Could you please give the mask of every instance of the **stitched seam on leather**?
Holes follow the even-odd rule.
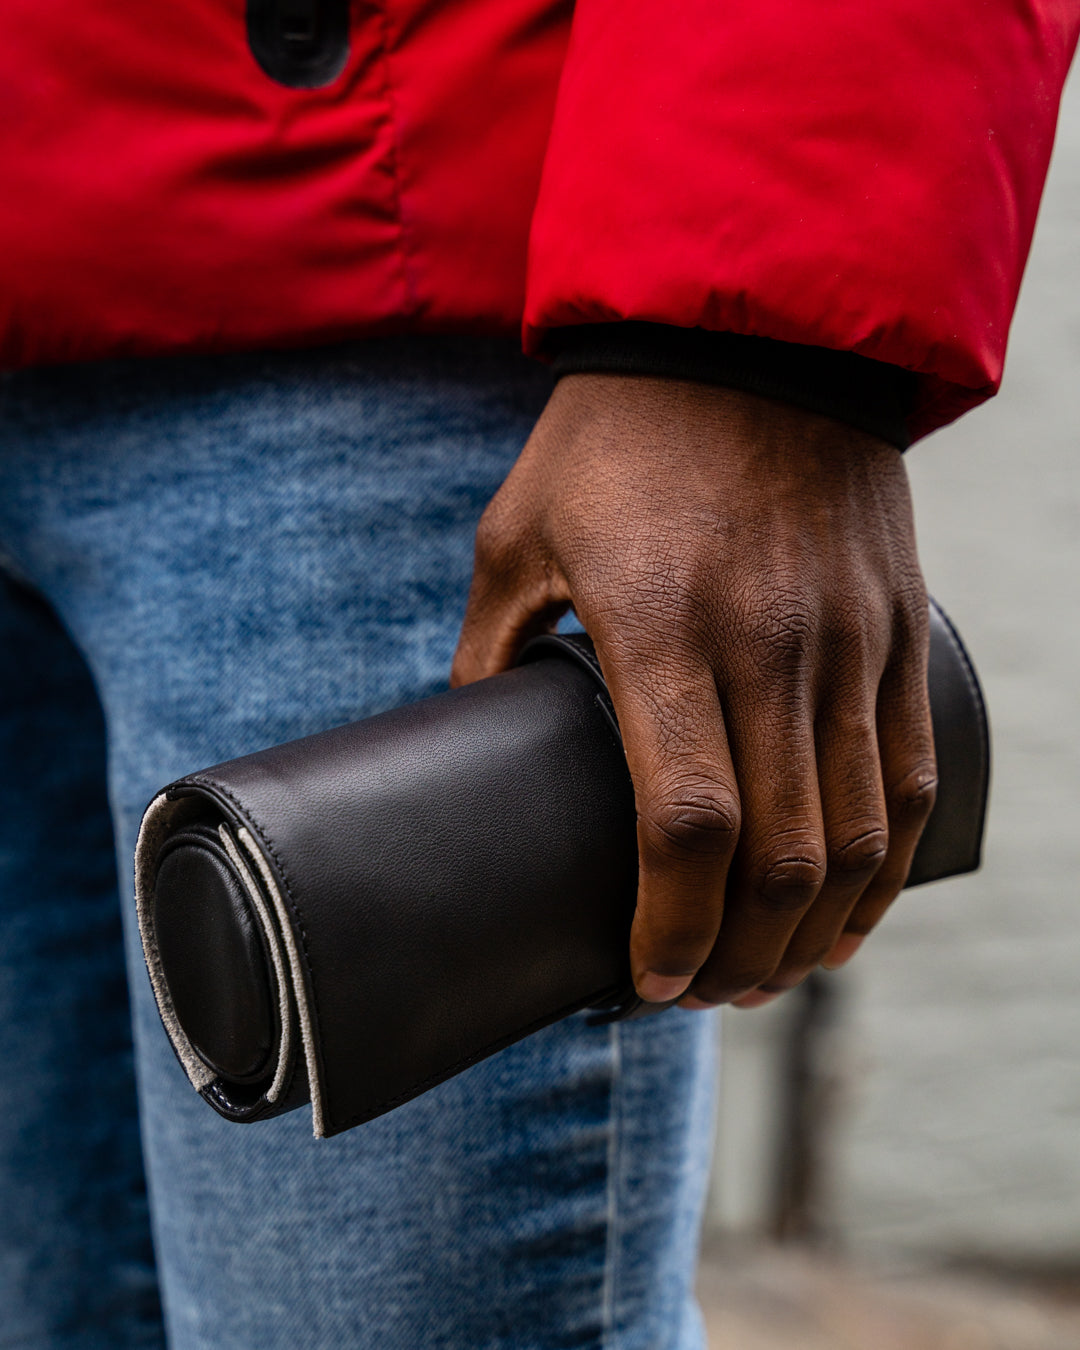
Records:
[[[547,1014],[488,1043],[445,1069],[431,1075],[391,1098],[378,1100],[356,1114],[341,1121],[330,1120],[336,1128],[342,1130],[363,1122],[417,1096],[501,1049],[548,1025],[588,1006],[593,1001],[598,1001],[616,990],[614,986],[607,990],[598,991],[581,1000],[575,1000],[551,1014]]]
[[[318,997],[303,920],[292,889],[288,874],[272,841],[234,794],[222,784],[203,775],[195,775],[183,781],[196,785],[201,785],[219,793],[231,802],[242,818],[250,827],[274,860],[284,885],[285,892],[300,938],[311,995],[312,1017],[319,1035],[313,1038],[312,1061],[309,1065],[309,1087],[317,1134],[321,1132],[318,1127],[322,1113],[320,1097],[323,1089],[322,1076],[317,1073],[317,1056],[321,1041],[321,1020],[318,1003]]]
[[[305,956],[309,958],[306,934],[301,916],[293,895],[289,879],[278,852],[266,832],[257,824],[237,797],[228,788],[214,780],[200,776],[195,776],[183,781],[190,783],[209,787],[225,796],[239,812],[247,825],[252,829],[274,859],[284,883],[302,940]]]
[[[216,1079],[201,1092],[204,1097],[212,1097],[222,1108],[235,1115],[239,1109],[229,1098],[222,1087],[220,1080]]]
[[[402,287],[408,302],[407,314],[416,315],[421,309],[420,297],[410,267],[410,250],[405,215],[402,165],[403,161],[396,97],[391,72],[390,51],[391,41],[390,19],[385,3],[378,5],[381,34],[379,57],[383,73],[382,97],[386,108],[386,123],[390,139],[390,172],[397,227]]]
[[[274,1114],[265,1096],[261,1097],[250,1107],[237,1106],[225,1093],[218,1078],[207,1087],[200,1090],[200,1095],[212,1106],[216,1104],[226,1116],[236,1123],[247,1123],[264,1118],[268,1115]]]

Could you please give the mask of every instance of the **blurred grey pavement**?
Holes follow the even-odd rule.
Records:
[[[847,1264],[802,1251],[761,1248],[706,1251],[699,1281],[699,1291],[708,1332],[708,1350],[1076,1350],[1080,1343],[1080,1289],[1075,1284],[1041,1285],[956,1273],[871,1275]]]
[[[1080,1267],[1080,74],[1074,72],[1066,97],[1051,173],[1010,345],[1003,392],[993,402],[913,448],[908,457],[924,568],[930,589],[952,615],[973,654],[987,693],[994,739],[992,801],[983,871],[905,894],[850,968],[830,979],[833,1022],[812,1066],[825,1086],[813,1150],[812,1227],[840,1263],[798,1252],[726,1247],[703,1265],[703,1296],[713,1311],[713,1350],[894,1350],[1078,1350],[1080,1330],[1075,1303],[1044,1292],[1073,1286]],[[788,998],[759,1013],[728,1013],[723,1033],[724,1086],[708,1232],[750,1244],[777,1228],[778,1188],[793,1136],[783,1137],[783,1079],[794,1020],[806,1011]],[[978,1304],[994,1308],[1004,1330],[978,1326]],[[870,1332],[873,1310],[888,1307],[893,1321]],[[985,1272],[958,1280],[956,1266]]]

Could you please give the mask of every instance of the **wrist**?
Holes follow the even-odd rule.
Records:
[[[916,378],[910,371],[852,353],[732,333],[721,333],[634,321],[564,327],[550,331],[544,344],[558,377],[580,373],[602,373],[667,377],[741,390],[834,419],[904,450],[909,443],[908,419],[915,400]]]

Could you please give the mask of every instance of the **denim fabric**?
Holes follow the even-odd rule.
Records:
[[[711,1018],[679,1012],[622,1027],[596,1028],[579,1016],[541,1032],[393,1112],[330,1141],[313,1142],[306,1112],[243,1128],[222,1121],[190,1090],[154,1011],[133,921],[129,866],[140,812],[159,785],[189,770],[412,700],[443,686],[465,602],[475,522],[524,440],[548,393],[549,377],[500,342],[408,339],[316,352],[127,363],[21,372],[0,379],[0,545],[7,577],[2,595],[0,887],[0,1347],[84,1350],[165,1344],[156,1286],[173,1350],[556,1350],[698,1350],[703,1336],[690,1292],[709,1148],[714,1040]],[[136,1131],[123,949],[126,945],[149,1219]]]

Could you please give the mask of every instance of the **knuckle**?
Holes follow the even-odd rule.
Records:
[[[924,822],[930,814],[936,801],[938,781],[934,760],[928,760],[913,768],[896,784],[888,795],[890,813],[896,819],[905,823],[916,824]]]
[[[638,556],[633,572],[634,591],[639,610],[651,611],[666,630],[672,628],[693,628],[704,618],[707,605],[708,588],[700,574],[701,570],[697,558],[680,547],[672,545],[668,550],[650,551],[649,556]]]
[[[660,916],[653,915],[649,927],[648,937],[643,943],[645,962],[649,969],[661,974],[681,975],[698,969],[714,936],[715,925],[709,912],[703,907],[680,907],[668,906]]]
[[[477,526],[474,542],[474,559],[476,567],[481,570],[498,571],[521,541],[523,533],[522,522],[516,518],[516,513],[496,496],[482,514]]]
[[[733,850],[739,834],[740,822],[738,804],[723,791],[701,789],[661,801],[644,812],[640,821],[646,846],[659,856],[676,858],[697,857],[715,858],[724,856]]]
[[[790,855],[774,858],[765,869],[758,887],[760,899],[766,908],[777,913],[791,913],[803,910],[812,902],[825,880],[826,868],[823,859],[812,851],[797,855]]]
[[[925,584],[921,572],[916,568],[907,574],[895,587],[893,602],[893,622],[898,641],[906,647],[921,648],[929,634],[930,620],[929,606]]]
[[[502,535],[486,512],[478,524],[475,537],[474,551],[476,568],[481,571],[496,570],[502,551],[503,544]]]
[[[817,619],[807,598],[800,591],[781,586],[771,592],[768,603],[754,612],[747,620],[749,644],[757,666],[773,672],[785,672],[804,668],[815,643]]]
[[[859,833],[843,842],[830,847],[828,859],[828,874],[854,881],[864,877],[868,878],[877,872],[885,858],[888,848],[888,831],[884,825],[875,824],[865,828]]]
[[[822,647],[826,653],[830,669],[844,674],[850,694],[859,700],[858,712],[851,708],[858,720],[864,716],[861,705],[863,688],[871,675],[877,678],[887,663],[891,642],[891,624],[887,602],[877,587],[856,584],[850,592],[840,597],[828,611],[823,624]]]
[[[680,978],[689,984],[697,979],[709,954],[715,934],[715,929],[697,931],[687,927],[680,927],[669,941],[666,935],[659,941],[641,942],[634,944],[634,963],[642,969],[667,978]]]

